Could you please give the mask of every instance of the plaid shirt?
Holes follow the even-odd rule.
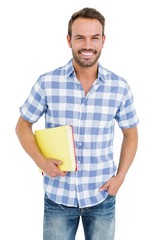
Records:
[[[20,109],[22,117],[33,124],[45,113],[45,120],[46,128],[56,127],[62,125],[69,125],[73,126],[75,145],[76,158],[78,163],[78,171],[74,172],[70,172],[64,177],[59,177],[51,178],[44,174],[44,190],[50,199],[57,203],[69,206],[78,206],[81,208],[95,205],[103,201],[108,195],[107,191],[101,192],[98,189],[115,174],[116,168],[113,159],[113,148],[114,128],[115,120],[117,121],[120,128],[131,128],[136,126],[138,122],[138,118],[135,111],[133,103],[133,97],[130,88],[125,80],[104,68],[99,63],[98,68],[98,76],[91,88],[86,96],[80,82],[76,77],[71,59],[66,65],[51,72],[41,75],[34,85],[28,98]]]

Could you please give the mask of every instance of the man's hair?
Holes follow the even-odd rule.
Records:
[[[72,32],[72,26],[74,21],[78,18],[82,18],[95,19],[99,20],[102,25],[102,35],[104,35],[105,22],[105,18],[104,17],[100,12],[93,8],[84,8],[76,12],[72,15],[70,21],[69,19],[68,28],[68,34],[71,38]]]

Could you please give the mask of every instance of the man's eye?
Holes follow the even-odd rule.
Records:
[[[92,37],[94,38],[92,39],[99,40],[99,37]]]
[[[81,37],[76,37],[77,40],[81,40],[83,38]]]

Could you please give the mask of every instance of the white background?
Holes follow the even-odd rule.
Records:
[[[60,0],[56,1],[52,0],[6,0],[0,2],[0,105],[1,113],[0,121],[1,157],[0,188],[1,192],[0,203],[0,239],[33,240],[42,240],[43,202],[43,191],[41,175],[32,161],[21,147],[15,134],[15,127],[19,114],[19,108],[28,95],[32,85],[42,73],[52,70],[67,63],[71,56],[71,52],[67,45],[66,37],[68,21],[72,13],[84,7],[95,7],[106,17],[106,41],[100,61],[102,65],[126,79],[130,85],[135,99],[135,104],[140,121],[139,126],[139,148],[133,164],[129,171],[125,181],[117,196],[116,221],[116,240],[123,240],[160,239],[159,224],[158,218],[160,213],[159,178],[160,156],[159,152],[160,146],[159,142],[160,128],[159,100],[160,92],[158,85],[160,80],[159,70],[160,66],[160,39],[159,26],[160,18],[158,0],[95,0]],[[119,150],[121,141],[121,131],[116,127],[115,148],[115,162],[118,163]],[[83,230],[81,224],[77,234],[76,240],[83,240]],[[36,125],[37,129],[43,126],[43,120]]]

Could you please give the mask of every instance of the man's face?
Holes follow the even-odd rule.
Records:
[[[94,65],[100,57],[102,48],[103,48],[105,39],[105,36],[102,36],[102,26],[100,22],[98,20],[94,19],[79,18],[74,21],[74,22],[72,26],[72,36],[67,36],[67,38],[69,46],[72,50],[73,58],[76,63],[82,67],[90,67]]]

